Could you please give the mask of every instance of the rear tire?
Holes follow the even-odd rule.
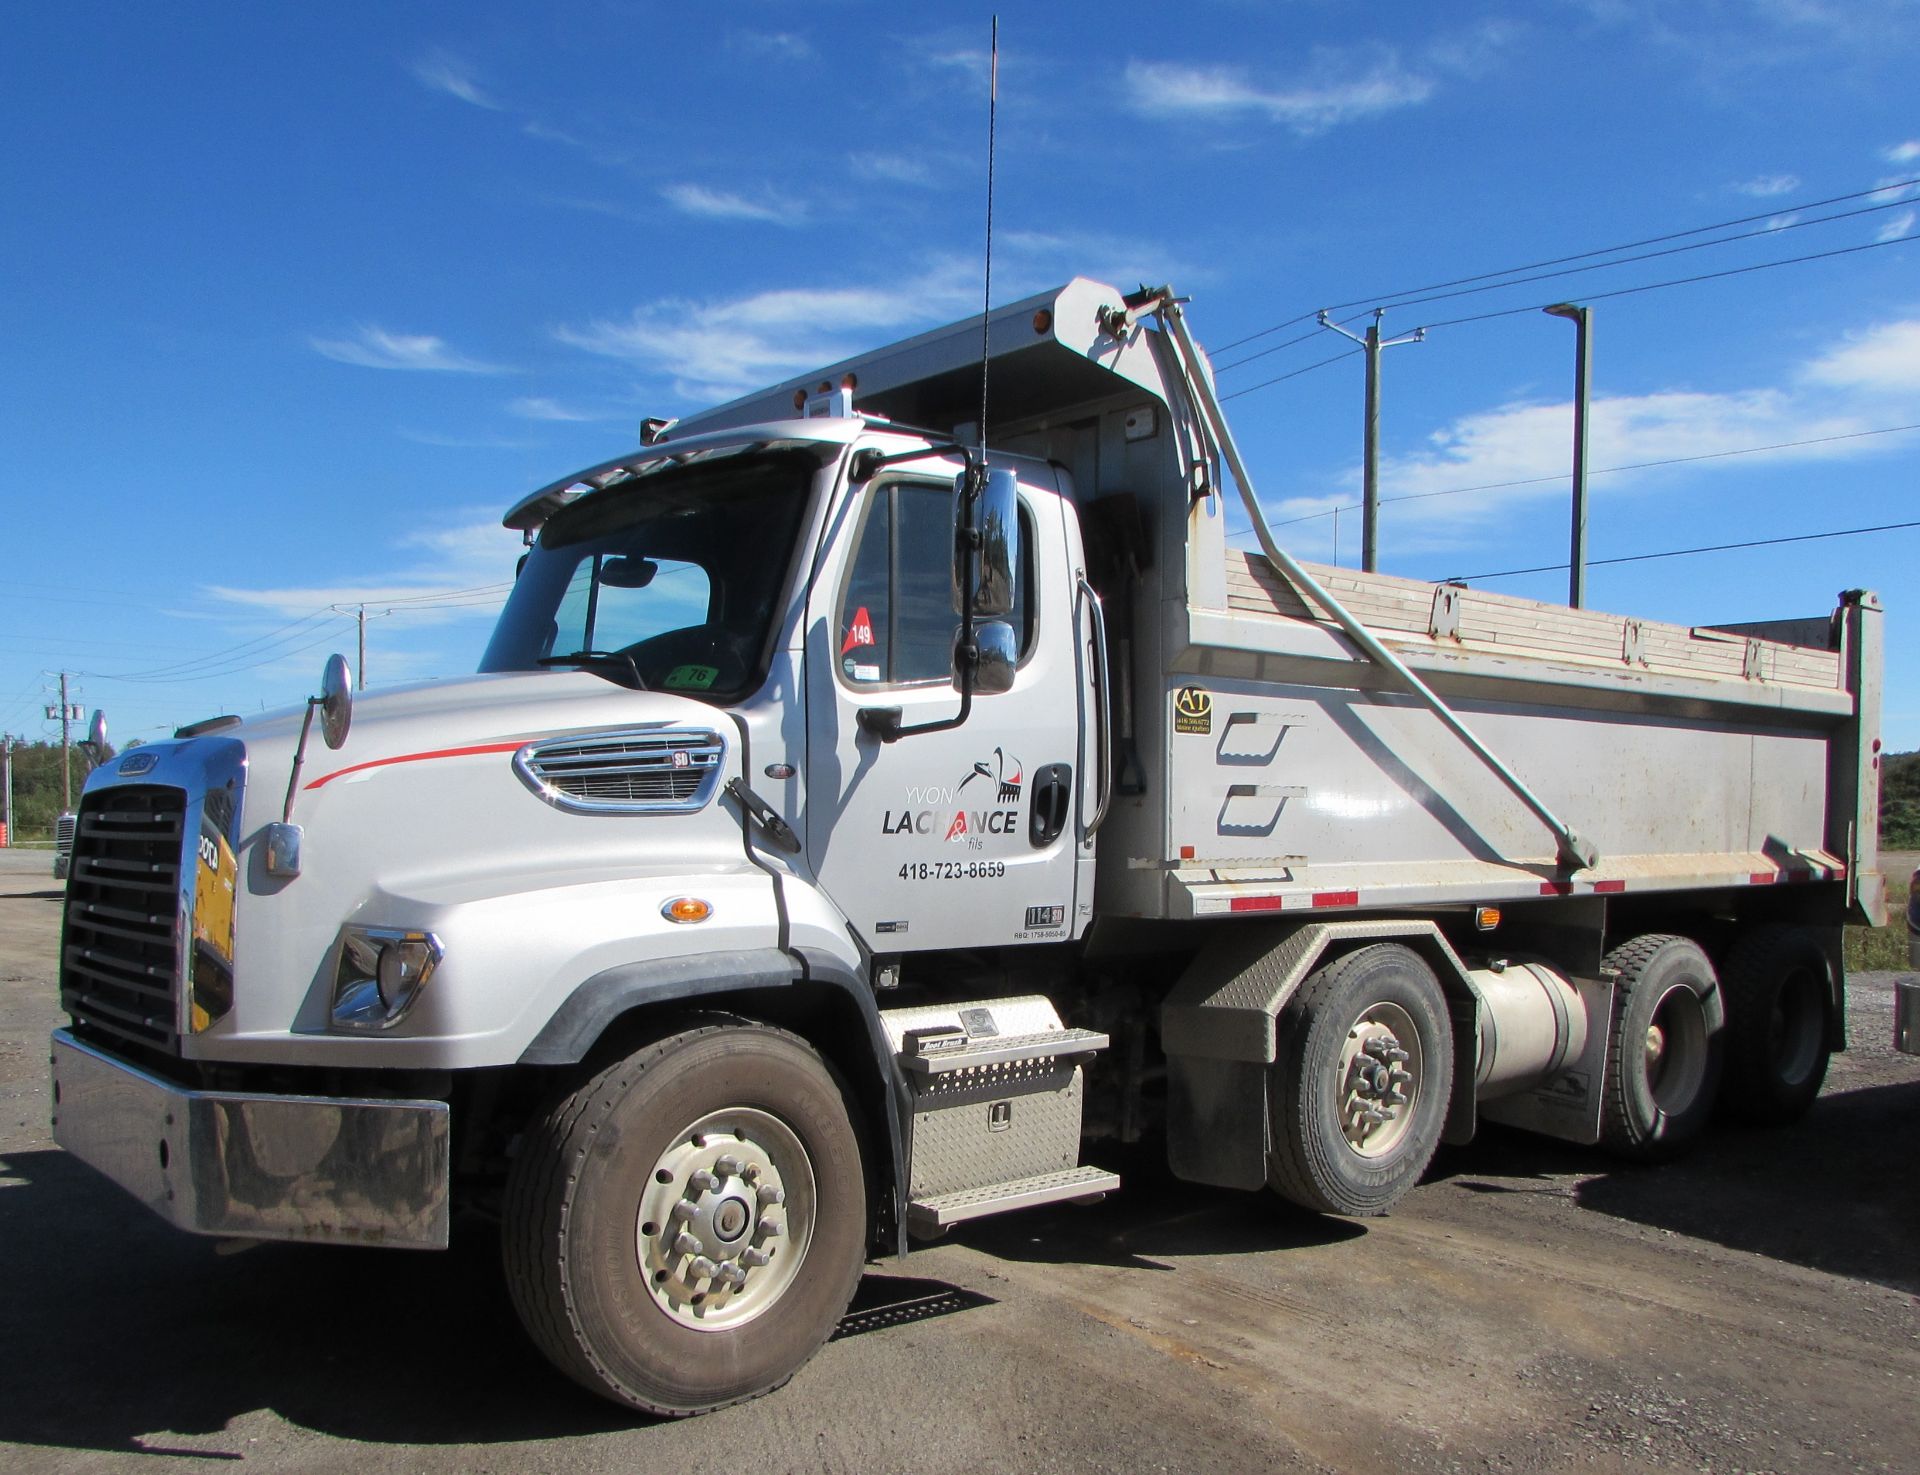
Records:
[[[1726,1062],[1719,1103],[1722,1112],[1733,1119],[1757,1125],[1778,1126],[1798,1120],[1811,1107],[1824,1081],[1831,1053],[1827,1044],[1828,1010],[1834,983],[1829,957],[1817,934],[1804,927],[1768,924],[1745,933],[1731,950],[1721,972],[1727,1012]]]
[[[1271,1076],[1272,1145],[1268,1154],[1268,1183],[1286,1199],[1316,1212],[1357,1216],[1382,1215],[1419,1181],[1436,1150],[1446,1117],[1454,1067],[1451,1022],[1438,979],[1417,953],[1400,944],[1382,943],[1359,949],[1316,970],[1281,1011],[1277,1057]]]
[[[555,1366],[603,1397],[652,1414],[683,1417],[749,1398],[783,1385],[832,1333],[861,1276],[867,1232],[867,1195],[858,1142],[840,1086],[818,1055],[797,1037],[759,1025],[715,1025],[669,1036],[610,1066],[554,1105],[528,1130],[510,1170],[504,1206],[503,1247],[511,1297],[531,1337]]]
[[[1703,1130],[1712,1113],[1721,1070],[1726,1015],[1721,990],[1711,962],[1697,944],[1684,937],[1648,933],[1609,951],[1601,968],[1617,972],[1601,1136],[1601,1145],[1616,1155],[1638,1161],[1661,1161],[1679,1155]]]

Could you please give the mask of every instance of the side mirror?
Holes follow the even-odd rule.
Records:
[[[965,615],[970,605],[973,615],[993,619],[1013,612],[1016,585],[1015,576],[1019,556],[1018,483],[1011,470],[993,470],[970,496],[967,474],[957,478],[953,503],[955,529],[952,586],[954,612]],[[971,582],[967,574],[972,563]]]
[[[1018,641],[1012,626],[1008,622],[995,620],[976,625],[974,631],[975,654],[972,689],[977,694],[998,694],[1008,691],[1014,683],[1018,658]]]
[[[318,703],[321,709],[323,738],[329,748],[337,750],[343,746],[350,728],[353,702],[351,672],[344,656],[336,653],[330,656],[325,664]]]
[[[79,744],[94,764],[100,762],[107,749],[108,736],[106,719],[102,709],[95,709],[90,720],[87,735]]]

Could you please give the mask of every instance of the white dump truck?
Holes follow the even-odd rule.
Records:
[[[777,1387],[833,1332],[868,1259],[979,1216],[1113,1193],[1101,1143],[1159,1139],[1181,1179],[1275,1193],[1321,1214],[1382,1214],[1486,1118],[1642,1159],[1678,1151],[1715,1111],[1779,1123],[1806,1111],[1845,1035],[1840,927],[1884,911],[1874,854],[1880,606],[1856,590],[1823,618],[1692,628],[1296,561],[1272,540],[1178,296],[1080,281],[673,423],[648,422],[636,447],[524,497],[505,518],[531,545],[476,676],[354,696],[339,657],[304,709],[199,722],[104,765],[85,788],[68,895],[53,1072],[56,1139],[180,1228],[213,1235],[423,1248],[496,1229],[524,1325],[558,1367],[606,1397],[655,1414],[692,1414]],[[1237,498],[1261,549],[1232,546],[1225,511]]]

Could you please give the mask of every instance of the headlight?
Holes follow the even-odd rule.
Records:
[[[348,926],[342,928],[338,949],[331,1018],[334,1028],[362,1032],[379,1032],[395,1026],[412,1007],[445,953],[439,940],[426,931]]]

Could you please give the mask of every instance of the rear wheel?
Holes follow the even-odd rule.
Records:
[[[1716,974],[1706,954],[1691,939],[1648,933],[1611,950],[1601,966],[1616,973],[1601,1143],[1617,1155],[1647,1162],[1677,1156],[1704,1128],[1712,1112],[1721,1069],[1725,1008]]]
[[[1420,1179],[1439,1143],[1451,1088],[1453,1044],[1445,998],[1433,972],[1415,952],[1399,944],[1383,943],[1360,949],[1322,967],[1309,977],[1282,1013],[1271,1087],[1273,1140],[1268,1157],[1269,1184],[1285,1198],[1317,1212],[1362,1216],[1383,1214]]]
[[[1828,1067],[1827,1018],[1834,980],[1828,956],[1817,934],[1805,927],[1766,925],[1747,932],[1729,953],[1721,973],[1728,1011],[1725,1073],[1720,1095],[1721,1110],[1734,1119],[1761,1125],[1782,1125],[1801,1118],[1817,1097]]]
[[[687,1416],[780,1387],[831,1334],[861,1276],[867,1227],[865,1182],[856,1138],[840,1087],[819,1057],[799,1039],[768,1027],[712,1026],[670,1036],[613,1065],[556,1104],[527,1132],[508,1179],[503,1237],[510,1290],[527,1331],[555,1365],[600,1395],[652,1414]]]

